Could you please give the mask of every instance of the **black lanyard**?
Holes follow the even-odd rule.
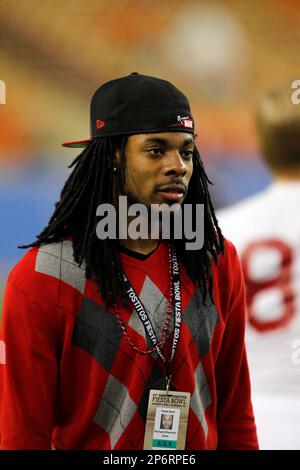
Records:
[[[173,341],[171,354],[168,364],[159,346],[156,347],[157,353],[163,362],[168,370],[174,357],[177,348],[180,335],[182,315],[181,312],[181,294],[180,271],[180,267],[178,261],[176,251],[171,243],[171,257],[172,273],[173,295],[174,312],[175,316]],[[143,324],[154,347],[159,343],[155,333],[153,326],[144,306],[129,281],[124,272],[121,273],[121,278],[126,287],[126,292],[132,303],[140,319]]]

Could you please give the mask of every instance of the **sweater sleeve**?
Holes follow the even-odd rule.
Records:
[[[223,291],[223,297],[228,297],[227,312],[227,317],[225,321],[225,328],[221,346],[216,365],[216,380],[218,400],[218,449],[258,449],[258,443],[251,399],[251,390],[248,365],[244,339],[245,333],[245,294],[244,281],[238,256],[234,246],[227,242],[226,251],[227,249],[226,276],[227,282],[224,286],[227,294]]]
[[[9,280],[5,291],[0,336],[2,348],[2,360],[0,366],[0,446],[2,450],[13,449],[51,449],[51,436],[53,426],[57,379],[57,355],[54,337],[53,326],[49,320],[49,312],[45,311],[46,298],[43,307],[15,282]]]

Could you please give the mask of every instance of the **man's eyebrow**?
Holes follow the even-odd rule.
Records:
[[[188,138],[184,140],[183,145],[184,146],[191,144],[195,144],[195,142],[193,138]]]
[[[167,146],[169,143],[170,142],[166,139],[157,137],[149,137],[144,140],[144,143],[155,143]],[[192,137],[184,140],[183,144],[182,142],[182,147],[187,146],[185,145],[193,144],[195,143],[193,138]]]

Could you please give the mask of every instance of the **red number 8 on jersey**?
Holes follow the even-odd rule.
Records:
[[[247,302],[249,323],[257,330],[262,332],[282,328],[290,322],[295,313],[295,298],[291,283],[292,283],[292,268],[293,256],[292,249],[285,243],[277,239],[270,239],[266,240],[250,243],[242,254],[241,259],[246,285],[246,298]],[[250,269],[253,258],[257,254],[270,249],[277,252],[280,257],[280,265],[275,276],[266,280],[261,276],[255,279]],[[254,301],[256,296],[264,291],[271,289],[277,289],[281,292],[282,304],[280,315],[272,315],[272,311],[267,312],[268,319],[264,318],[260,318],[256,310]]]

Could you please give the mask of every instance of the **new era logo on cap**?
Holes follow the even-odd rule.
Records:
[[[105,126],[105,122],[103,120],[97,119],[96,122],[96,128],[99,129],[103,128]]]

